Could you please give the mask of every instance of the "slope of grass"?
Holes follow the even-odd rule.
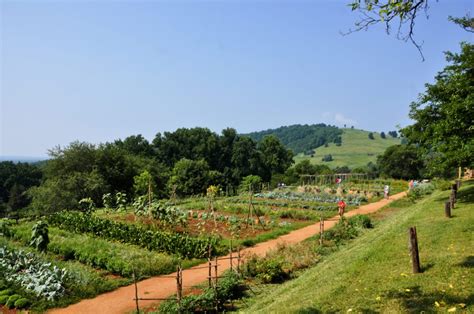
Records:
[[[400,144],[400,138],[392,138],[391,136],[387,135],[386,139],[382,139],[379,133],[374,133],[374,140],[368,139],[368,131],[347,128],[343,130],[341,147],[331,142],[327,147],[322,146],[316,149],[313,157],[301,154],[295,155],[295,161],[298,162],[305,159],[310,159],[313,164],[325,164],[332,168],[340,166],[348,166],[351,168],[366,166],[368,162],[375,162],[377,155],[383,154],[386,148],[390,146]],[[333,161],[327,162],[322,161],[322,157],[329,154],[333,155]]]
[[[279,313],[362,312],[366,313],[379,312],[401,313],[408,312],[457,312],[474,313],[474,181],[466,182],[459,193],[459,200],[453,212],[453,219],[444,218],[443,203],[448,199],[449,191],[437,192],[426,198],[393,214],[390,219],[384,220],[372,231],[365,234],[338,252],[331,255],[324,261],[302,274],[299,278],[276,287],[247,302],[251,306],[245,312]],[[411,225],[417,227],[420,256],[423,274],[411,274],[411,261],[408,250],[408,229]]]

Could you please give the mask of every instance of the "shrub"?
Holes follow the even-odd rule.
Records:
[[[281,282],[288,278],[288,274],[284,270],[283,265],[284,265],[283,261],[279,258],[260,258],[254,255],[243,265],[243,272],[245,276],[250,277],[254,277],[260,279],[264,283],[274,283]]]
[[[11,221],[7,219],[0,219],[0,236],[9,237],[11,236],[11,232],[9,227],[12,225],[12,221]]]
[[[5,305],[8,300],[10,296],[8,295],[1,295],[0,298],[0,303],[1,305]]]
[[[12,289],[6,289],[1,291],[0,292],[0,296],[10,295],[14,292],[13,291]]]
[[[18,309],[23,309],[29,307],[31,303],[29,299],[25,298],[20,298],[14,303],[14,307]]]
[[[356,227],[365,228],[365,229],[369,228],[373,228],[373,225],[369,216],[365,215],[355,215],[357,216],[350,217],[348,221],[348,223]]]
[[[250,186],[254,193],[259,193],[261,190],[261,186],[262,180],[260,176],[256,175],[250,175],[243,178],[239,186],[239,192],[242,193],[248,192]]]
[[[433,192],[435,188],[433,184],[431,183],[421,183],[417,185],[417,186],[410,190],[408,194],[409,198],[416,200],[424,196],[424,195],[428,195],[432,193]]]
[[[21,295],[15,294],[10,296],[5,304],[5,306],[9,309],[13,308],[16,301],[22,298]]]
[[[322,159],[323,162],[328,162],[333,161],[333,158],[331,154],[327,154],[329,155],[324,155]]]
[[[215,305],[217,300],[218,313],[225,311],[225,304],[229,301],[239,298],[243,295],[244,287],[242,279],[234,272],[225,272],[222,278],[218,283],[217,289],[207,288],[199,295],[189,295],[182,298],[180,308],[178,308],[175,299],[170,299],[164,302],[160,305],[159,312],[162,313],[213,313],[216,309]]]

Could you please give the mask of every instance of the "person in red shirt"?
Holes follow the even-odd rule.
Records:
[[[341,218],[343,217],[346,205],[346,203],[341,199],[338,203],[339,211],[340,212],[338,212]]]

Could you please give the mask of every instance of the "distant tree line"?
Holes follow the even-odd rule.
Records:
[[[243,178],[250,175],[257,175],[265,182],[271,182],[273,176],[284,173],[293,163],[293,152],[288,149],[274,136],[267,136],[257,143],[249,137],[238,135],[235,129],[228,128],[217,134],[206,128],[182,128],[172,132],[158,133],[151,143],[141,135],[135,135],[110,143],[96,145],[83,142],[74,142],[65,148],[57,147],[49,151],[50,158],[41,168],[25,164],[2,163],[2,169],[15,169],[2,172],[1,208],[15,210],[31,203],[30,208],[41,213],[53,212],[58,210],[78,208],[80,199],[89,198],[97,205],[102,206],[104,194],[120,192],[125,193],[129,200],[147,192],[147,181],[148,176],[154,197],[168,197],[173,191],[179,196],[203,194],[209,185],[230,186],[237,189]],[[23,202],[18,205],[14,205],[17,195],[21,195]],[[32,173],[28,176],[23,173],[28,171]],[[30,176],[35,179],[26,181]]]
[[[297,124],[295,125],[279,127],[279,128],[245,134],[243,134],[258,142],[262,140],[265,136],[272,135],[276,136],[284,145],[296,153],[301,153],[305,152],[309,155],[314,149],[329,143],[334,143],[337,145],[341,145],[342,141],[341,136],[343,131],[337,127],[324,124],[303,125]]]

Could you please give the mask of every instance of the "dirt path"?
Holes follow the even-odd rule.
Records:
[[[135,301],[133,300],[135,292],[133,284],[118,289],[108,293],[102,294],[92,299],[83,300],[66,308],[52,310],[48,313],[79,314],[100,314],[104,313],[111,314],[132,312],[135,308]],[[293,231],[276,239],[270,240],[245,249],[241,251],[243,258],[255,254],[263,256],[270,250],[276,248],[279,243],[291,244],[300,242],[314,235],[319,233],[319,221],[318,223]],[[138,283],[139,297],[146,298],[165,298],[175,293],[176,289],[176,279],[162,276],[157,276],[142,281]],[[207,280],[208,272],[207,263],[183,271],[183,286],[188,287],[194,286]],[[403,192],[390,197],[390,200],[384,200],[362,206],[356,209],[349,211],[345,216],[350,217],[359,214],[368,214],[376,211],[388,204],[392,201],[403,197],[407,194]],[[340,218],[336,216],[325,221],[325,229],[332,228]],[[219,274],[230,268],[230,264],[224,260],[220,262],[218,270]],[[140,301],[140,308],[148,307],[158,302],[156,301]],[[170,276],[176,276],[175,272]]]

